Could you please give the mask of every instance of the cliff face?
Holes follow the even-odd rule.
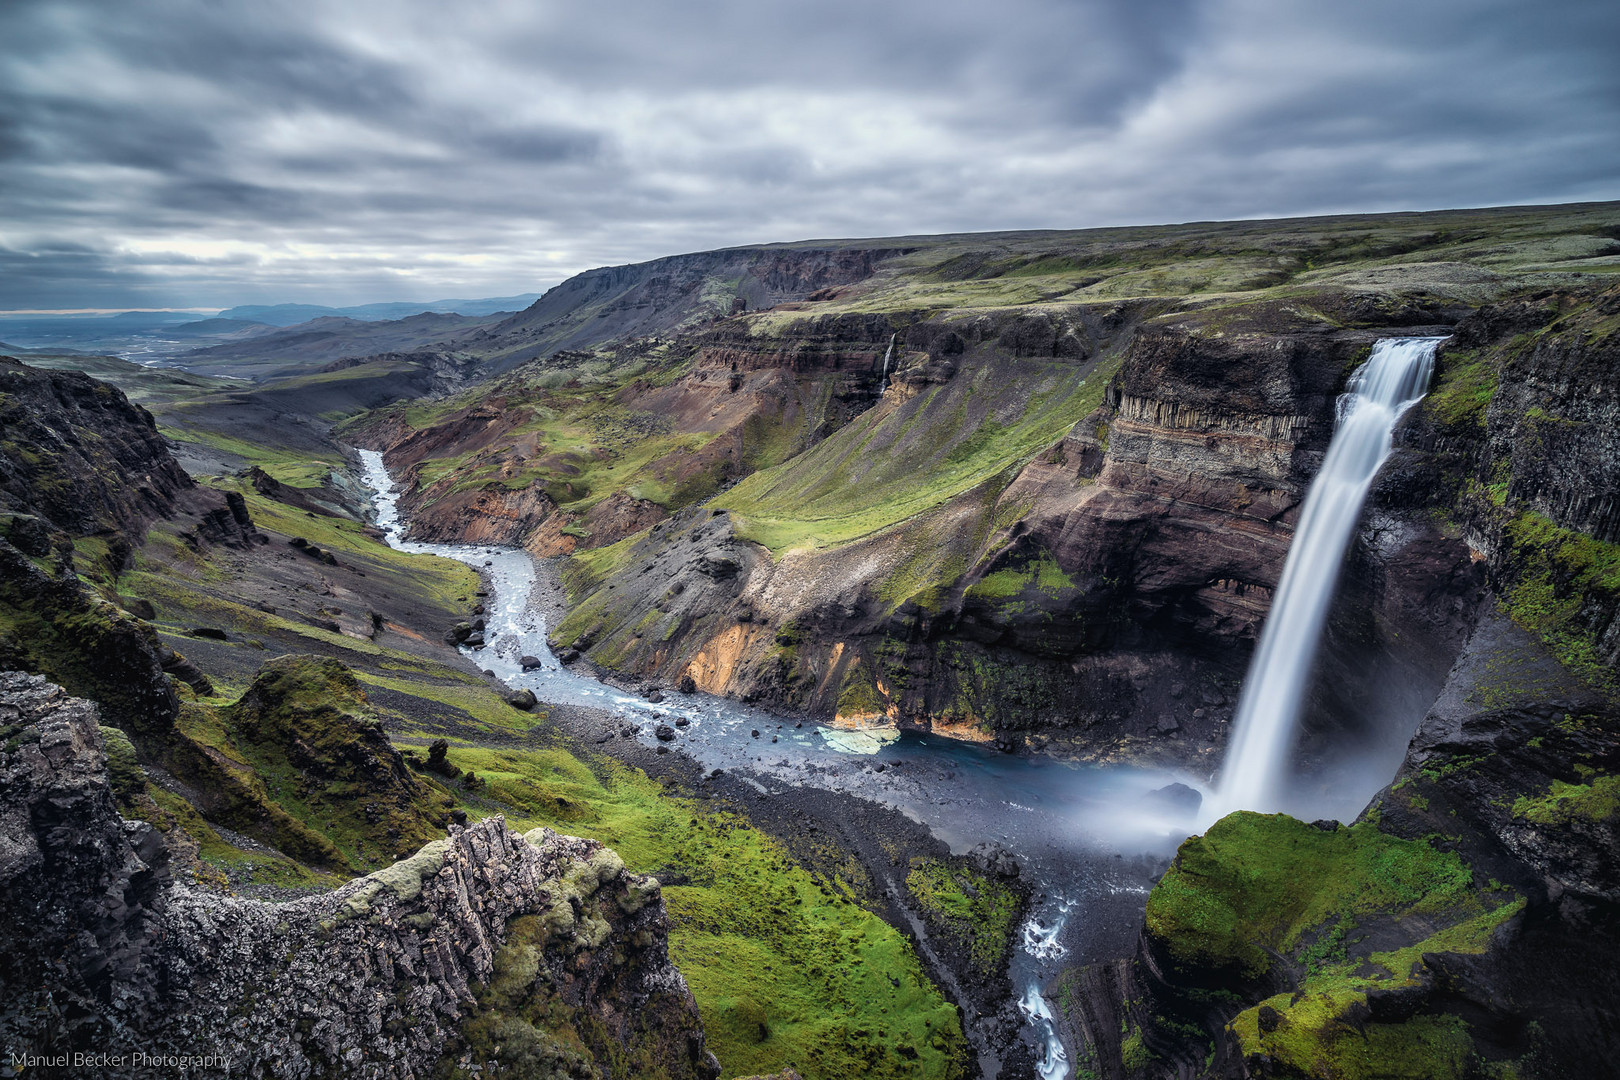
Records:
[[[1342,330],[1325,314],[1276,304],[1152,317],[1152,310],[1113,307],[920,322],[904,329],[883,401],[788,464],[756,474],[700,511],[685,511],[619,551],[577,557],[566,573],[577,607],[555,631],[554,644],[581,648],[606,666],[863,723],[878,722],[1065,754],[1214,760],[1290,542],[1299,505],[1332,431],[1334,398],[1375,339],[1401,329]],[[1481,583],[1464,544],[1441,535],[1423,512],[1391,505],[1360,543],[1334,629],[1338,646],[1316,683],[1311,720],[1320,731],[1359,735],[1357,716],[1396,707],[1411,730],[1459,647]],[[1039,417],[1065,415],[1052,402],[1073,402],[1067,423],[1039,430]]]
[[[805,332],[789,341],[756,340],[729,327],[698,334],[673,353],[659,349],[649,361],[660,365],[645,376],[598,389],[562,383],[590,362],[581,354],[563,354],[449,403],[430,419],[415,424],[405,409],[369,422],[355,434],[365,443],[383,447],[389,468],[403,473],[407,490],[401,501],[415,538],[523,546],[541,557],[611,545],[757,469],[777,463],[842,426],[875,399],[881,359],[894,330],[887,317],[855,317],[811,321]]]
[[[1416,732],[1395,780],[1352,827],[1325,831],[1278,816],[1234,815],[1187,843],[1151,897],[1136,957],[1070,974],[1055,989],[1093,1072],[1105,1077],[1379,1075],[1562,1077],[1610,1072],[1619,1045],[1610,1019],[1620,1006],[1610,974],[1620,953],[1615,854],[1620,850],[1620,711],[1617,707],[1615,616],[1620,561],[1609,512],[1620,427],[1615,423],[1617,294],[1612,290],[1545,294],[1483,309],[1442,349],[1436,383],[1376,491],[1368,534],[1411,530],[1419,512],[1468,544],[1492,596]]]
[[[562,350],[587,348],[615,339],[666,334],[743,310],[759,310],[835,292],[869,278],[885,260],[906,253],[904,247],[850,244],[824,250],[811,245],[731,249],[676,256],[633,265],[601,268],[581,273],[548,291],[539,301],[490,330],[488,335],[505,353],[500,369]]]
[[[0,757],[0,883],[8,898],[8,918],[0,936],[0,977],[7,991],[0,1021],[8,1048],[42,1057],[115,1047],[214,1060],[198,1070],[208,1074],[297,1077],[330,1074],[422,1078],[438,1068],[528,1068],[533,1075],[714,1077],[719,1070],[706,1050],[693,999],[667,955],[666,919],[656,880],[627,874],[619,857],[599,844],[539,830],[518,837],[497,817],[451,833],[403,861],[325,895],[276,905],[187,890],[168,879],[164,843],[148,826],[118,816],[94,707],[31,675],[0,675],[0,719],[6,734]],[[127,1059],[108,1068],[112,1075],[150,1075],[149,1064]]]
[[[40,370],[0,357],[0,651],[0,665],[39,671],[104,705],[111,718],[139,739],[167,737],[178,706],[166,672],[207,680],[181,656],[160,641],[149,625],[119,607],[111,582],[127,569],[152,524],[162,521],[179,541],[195,551],[216,544],[244,550],[262,542],[239,495],[200,489],[171,456],[149,413],[114,387],[79,373]],[[80,575],[100,583],[99,592],[80,581]]]

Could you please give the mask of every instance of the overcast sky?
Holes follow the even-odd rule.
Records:
[[[582,268],[757,241],[1018,228],[1047,228],[1620,198],[1620,4],[1610,0],[1354,0],[815,0],[520,0],[447,4],[440,0],[0,0],[0,309],[198,306],[285,301],[340,303],[538,292]]]

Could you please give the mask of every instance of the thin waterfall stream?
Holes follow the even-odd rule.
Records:
[[[1244,684],[1217,790],[1204,815],[1207,823],[1237,809],[1275,811],[1285,802],[1288,765],[1304,697],[1344,559],[1370,489],[1390,450],[1394,428],[1401,415],[1425,394],[1432,373],[1435,350],[1444,337],[1379,339],[1337,403],[1337,425],[1319,474],[1310,485],[1280,581]]]
[[[897,336],[897,332],[892,334],[883,358],[879,392],[880,397],[886,392],[887,380],[887,373],[890,365]]]

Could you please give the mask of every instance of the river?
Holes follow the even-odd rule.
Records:
[[[534,558],[519,549],[407,541],[397,505],[398,493],[379,453],[360,449],[364,480],[373,491],[376,522],[395,549],[456,559],[479,569],[487,583],[485,647],[462,651],[513,688],[530,688],[541,702],[593,707],[620,716],[638,739],[655,746],[654,727],[685,718],[672,746],[709,768],[722,768],[768,794],[809,786],[847,793],[893,807],[926,827],[959,854],[988,841],[1012,852],[1036,899],[1020,934],[1010,974],[1039,1053],[1042,1080],[1066,1080],[1073,1072],[1040,990],[1062,967],[1128,949],[1149,890],[1177,844],[1191,832],[1191,820],[1148,796],[1175,781],[1199,787],[1199,779],[1177,773],[1121,766],[1081,766],[1035,756],[1012,755],[949,739],[886,731],[855,732],[780,716],[708,694],[675,694],[660,704],[569,670],[548,649],[546,613],[532,598],[539,577]],[[525,655],[540,660],[538,669],[524,670]]]

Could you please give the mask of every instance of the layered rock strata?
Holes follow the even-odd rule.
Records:
[[[904,451],[908,440],[936,439],[943,448],[927,468],[945,470],[990,379],[1034,397],[1044,378],[1084,380],[1116,349],[1118,368],[1099,407],[1021,467],[903,521],[836,546],[802,545],[774,554],[741,538],[760,528],[743,505],[730,514],[688,510],[654,528],[605,568],[599,560],[568,570],[576,611],[555,631],[555,645],[582,649],[604,666],[857,723],[880,723],[1084,757],[1214,758],[1287,551],[1300,502],[1332,432],[1335,395],[1381,331],[1340,329],[1291,309],[1259,306],[1243,314],[1161,316],[1137,328],[1128,312],[1097,312],[1031,329],[1028,315],[992,334],[969,320],[909,327],[893,385],[873,412],[813,452],[831,460],[845,442],[858,445],[833,472],[860,498],[859,460]],[[1381,692],[1404,718],[1403,741],[1459,648],[1481,581],[1465,546],[1404,506],[1398,526],[1363,538],[1334,631],[1343,647],[1318,680],[1310,716],[1316,729],[1360,735],[1355,718]],[[1005,358],[1008,339],[1045,351],[1072,350],[1072,367]],[[783,486],[794,484],[796,461],[781,470]],[[990,411],[990,430],[1010,421]],[[804,480],[810,497],[828,489]],[[1381,665],[1391,676],[1364,678]]]
[[[95,705],[70,697],[38,676],[0,675],[0,720],[6,735],[0,758],[0,878],[8,913],[0,934],[0,981],[6,989],[0,1023],[8,1050],[45,1059],[96,1051],[110,1075],[150,1076],[149,1058],[187,1058],[195,1075],[426,1077],[443,1061],[451,1068],[514,1066],[519,1059],[573,1076],[624,1076],[627,1061],[638,1076],[714,1077],[719,1069],[707,1052],[692,995],[667,957],[666,917],[656,880],[627,873],[619,857],[598,843],[537,830],[519,837],[498,817],[457,829],[404,861],[324,895],[275,905],[192,890],[169,880],[164,841],[144,823],[124,821],[117,812]],[[524,1008],[504,1015],[483,989],[498,976]],[[469,1022],[499,1031],[493,1042],[461,1031]]]

